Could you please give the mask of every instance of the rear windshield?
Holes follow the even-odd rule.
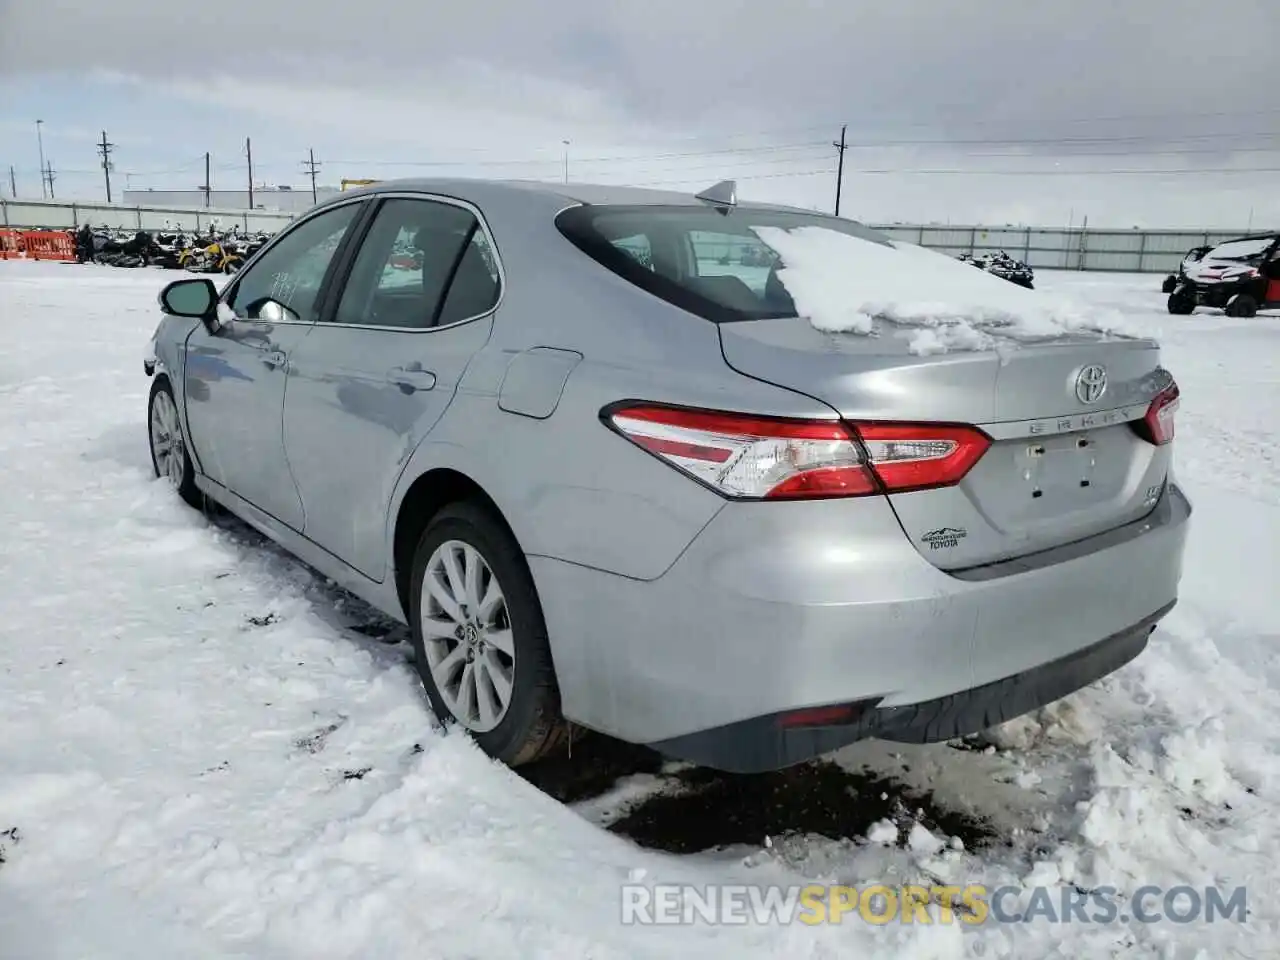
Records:
[[[801,227],[818,227],[885,244],[887,238],[852,221],[815,214],[736,208],[723,213],[714,207],[642,205],[583,205],[563,211],[555,220],[560,231],[579,248],[608,269],[667,302],[712,321],[726,322],[798,316],[794,302],[776,275],[783,264],[776,253],[753,232],[754,227],[773,227],[789,230]]]

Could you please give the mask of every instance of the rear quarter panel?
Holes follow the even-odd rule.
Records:
[[[566,241],[554,227],[554,207],[530,216],[498,206],[484,207],[507,275],[508,292],[496,316],[492,339],[474,358],[444,418],[414,453],[395,491],[388,517],[389,540],[405,492],[416,478],[432,468],[447,467],[463,472],[485,489],[502,511],[527,554],[563,560],[638,579],[660,577],[726,501],[623,438],[601,423],[600,410],[613,402],[635,399],[793,416],[835,417],[835,411],[813,399],[739,375],[724,362],[715,325],[668,305],[605,270]],[[577,352],[583,359],[572,366],[552,415],[540,418],[503,409],[498,398],[512,360],[539,347]]]

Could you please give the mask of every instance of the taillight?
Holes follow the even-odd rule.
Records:
[[[1163,445],[1173,441],[1175,434],[1175,415],[1180,402],[1180,391],[1175,381],[1155,396],[1142,420],[1134,422],[1134,428],[1143,438],[1155,445]]]
[[[980,459],[992,443],[990,438],[977,428],[960,425],[941,425],[874,422],[860,422],[853,425],[864,445],[877,476],[890,493],[949,486],[958,483]]]
[[[603,418],[627,439],[724,495],[741,499],[805,499],[862,496],[946,486],[959,482],[990,445],[990,439],[975,427],[875,422],[847,424],[837,420],[795,420],[637,403],[605,409]]]

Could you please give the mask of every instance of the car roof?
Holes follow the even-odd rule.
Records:
[[[1255,240],[1272,240],[1280,238],[1280,232],[1272,232],[1270,233],[1264,233],[1250,234],[1219,241],[1209,245],[1211,248],[1227,244]]]
[[[529,180],[504,180],[473,178],[404,178],[381,181],[355,190],[343,192],[325,203],[356,196],[394,192],[414,192],[431,193],[479,202],[483,196],[492,199],[517,200],[522,196],[556,200],[564,204],[621,205],[706,206],[694,194],[629,186],[594,184],[566,184]],[[739,201],[737,206],[741,208],[797,212],[813,216],[830,216],[820,211],[784,205]]]

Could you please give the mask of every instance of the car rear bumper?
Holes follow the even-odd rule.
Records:
[[[1151,514],[1119,529],[1044,553],[961,572],[946,573],[930,565],[905,537],[890,507],[883,499],[726,505],[665,574],[652,581],[633,580],[546,558],[529,558],[546,614],[566,717],[586,726],[696,762],[733,771],[776,769],[869,736],[922,741],[962,736],[1037,708],[1111,672],[1140,652],[1153,625],[1176,601],[1191,504],[1172,482]],[[826,726],[780,731],[779,716],[795,710],[855,703],[857,716]]]
[[[1110,674],[1140,655],[1157,623],[1175,604],[1171,602],[1158,612],[1123,631],[1066,656],[1015,675],[950,695],[906,706],[877,707],[874,699],[854,704],[846,720],[789,726],[787,713],[755,718],[650,745],[664,754],[734,772],[749,773],[779,769],[831,751],[868,736],[902,742],[929,743],[973,734],[1045,706]]]

